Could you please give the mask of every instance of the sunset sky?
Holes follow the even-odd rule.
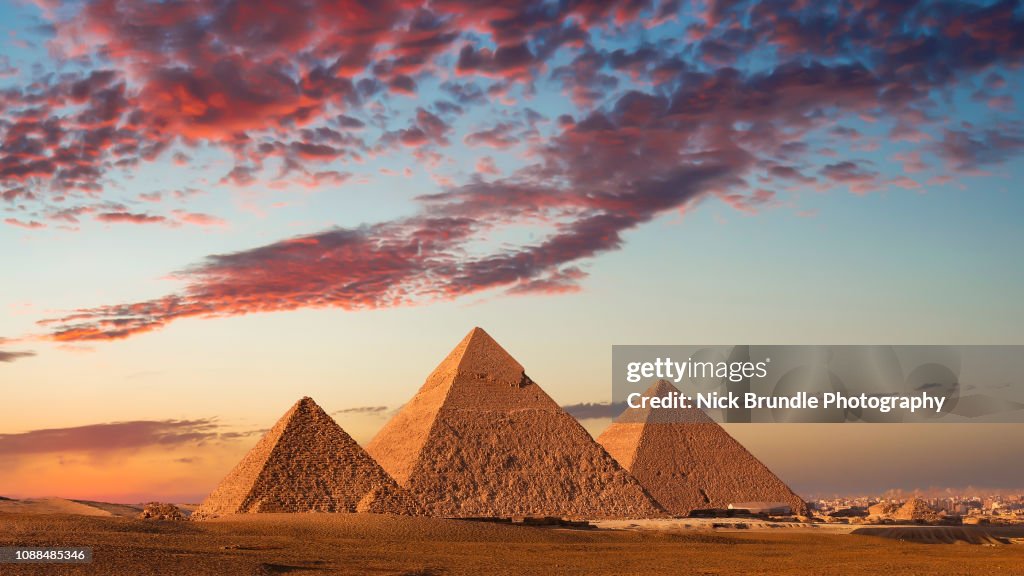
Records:
[[[0,0],[0,234],[5,262],[0,301],[0,495],[85,497],[121,501],[200,498],[298,397],[309,394],[364,444],[473,325],[485,327],[560,405],[608,401],[612,344],[848,343],[853,344],[1024,344],[1023,179],[1024,7],[1018,2],[594,1],[274,2],[260,0]],[[799,492],[804,494],[946,487],[1021,488],[1020,427],[988,426],[814,426],[775,425],[733,432]],[[583,422],[594,433],[608,422],[603,418]]]

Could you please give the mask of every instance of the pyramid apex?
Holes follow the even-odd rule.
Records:
[[[521,364],[516,360],[482,328],[476,327],[467,335],[466,344],[459,363],[460,372],[482,372],[493,373],[496,377],[499,373],[512,372],[516,377],[521,376],[524,370]]]
[[[644,394],[647,397],[663,395],[669,393],[677,393],[680,391],[672,383],[664,379],[659,379],[648,388]]]
[[[325,416],[330,419],[325,410],[311,397],[304,396],[297,401],[292,406],[281,418],[282,421],[290,421],[299,418],[311,417],[318,420]]]
[[[526,380],[523,366],[517,361],[482,328],[474,327],[455,347],[435,370],[428,382],[436,375],[466,374],[487,380],[519,384]]]
[[[308,396],[304,396],[296,402],[295,407],[298,408],[307,409],[320,408],[313,398]]]
[[[462,343],[469,344],[475,342],[483,346],[495,346],[500,347],[494,339],[481,327],[473,327],[463,339]]]
[[[701,409],[695,406],[672,408],[653,408],[648,405],[633,407],[627,407],[613,422],[618,423],[642,423],[659,424],[682,423],[711,423],[715,422]],[[679,394],[680,390],[670,381],[663,379],[658,379],[642,393],[642,397],[647,398],[662,397]]]

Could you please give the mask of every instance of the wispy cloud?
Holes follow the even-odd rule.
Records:
[[[361,407],[356,407],[339,410],[332,413],[332,415],[345,414],[356,414],[379,415],[383,415],[389,409],[385,406],[363,406]]]
[[[30,351],[19,351],[5,350],[0,348],[0,363],[10,363],[18,360],[35,356],[37,353]],[[7,345],[11,343],[11,340],[0,337],[0,347]]]
[[[228,432],[213,419],[140,421],[104,423],[65,428],[43,429],[14,434],[0,434],[0,456],[66,452],[82,452],[97,453],[153,447],[170,448],[190,445],[195,446],[250,436],[259,432]]]
[[[594,419],[617,418],[627,407],[624,402],[622,403],[581,403],[562,406],[565,411],[579,420]]]
[[[0,362],[9,363],[21,359],[35,356],[35,353],[30,351],[8,351],[0,350]]]

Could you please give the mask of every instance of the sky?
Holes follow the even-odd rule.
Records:
[[[1023,197],[1024,116],[1017,96],[1024,87],[1024,9],[1019,2],[591,1],[429,2],[264,1],[0,0],[0,239],[6,264],[0,297],[0,495],[51,495],[119,501],[200,499],[297,398],[310,394],[364,444],[472,327],[482,326],[518,359],[553,398],[565,406],[608,401],[612,344],[1024,344]],[[849,428],[844,425],[729,429],[801,494],[957,487],[1018,488],[1024,465],[1005,437],[1021,429],[991,426]],[[596,434],[608,418],[583,421]]]

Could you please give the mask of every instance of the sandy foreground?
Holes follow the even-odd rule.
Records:
[[[208,522],[163,522],[139,520],[119,515],[85,515],[0,512],[0,546],[93,546],[94,562],[82,565],[0,565],[0,574],[121,575],[170,574],[203,575],[291,575],[368,574],[413,576],[499,574],[687,574],[710,575],[749,574],[1024,574],[1024,544],[978,545],[921,544],[880,537],[854,535],[833,527],[752,525],[712,528],[703,520],[601,523],[602,528],[586,530],[520,526],[453,520],[360,514],[268,514],[235,516]]]

